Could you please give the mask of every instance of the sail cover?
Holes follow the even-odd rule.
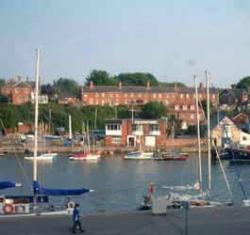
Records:
[[[37,194],[51,196],[68,196],[73,195],[71,196],[78,195],[79,195],[90,192],[92,190],[84,188],[78,189],[53,189],[41,187],[38,181],[34,181],[33,184],[34,195],[35,194]]]
[[[3,189],[16,187],[17,186],[16,183],[14,183],[10,181],[1,181],[0,184],[0,190]]]

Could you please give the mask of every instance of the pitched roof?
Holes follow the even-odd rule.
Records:
[[[120,88],[116,86],[95,86],[95,85],[92,87],[87,86],[83,87],[82,91],[87,93],[90,92],[131,92],[135,93],[139,92],[144,93],[144,92],[153,93],[170,93],[172,92],[177,93],[175,92],[182,93],[194,93],[195,91],[196,90],[192,87],[176,88],[170,87],[152,86],[149,88],[148,88],[145,86],[123,86]],[[215,88],[210,88],[210,92],[213,93],[217,93],[217,89]],[[203,91],[203,92],[207,91],[203,88],[201,88],[200,87],[199,92]]]

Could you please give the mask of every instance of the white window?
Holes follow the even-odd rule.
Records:
[[[121,144],[121,137],[115,137],[117,136],[113,137],[112,138],[112,144],[117,144],[117,145]]]
[[[134,131],[142,131],[142,125],[137,124],[133,124],[132,129]]]
[[[156,98],[156,94],[154,92],[153,97],[154,98]]]
[[[179,110],[180,106],[179,108],[179,105],[175,105],[174,108],[175,110]]]
[[[158,98],[162,98],[162,94],[158,94]]]
[[[105,95],[105,93],[102,93],[102,97],[106,96]]]
[[[193,121],[194,118],[194,114],[191,114],[190,117]]]
[[[187,110],[187,105],[183,105],[182,108],[182,110]]]
[[[106,128],[107,126],[107,130],[120,130],[121,127],[120,124],[107,124]]]
[[[186,98],[189,98],[190,97],[189,94],[186,94]]]
[[[159,125],[157,124],[151,124],[150,127],[151,131],[159,131]]]
[[[134,95],[132,92],[130,95],[131,98],[135,96]]]
[[[183,98],[184,95],[182,94],[180,94],[180,98]]]
[[[190,110],[195,110],[195,105],[190,105]]]

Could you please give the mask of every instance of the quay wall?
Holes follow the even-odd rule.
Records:
[[[159,149],[166,151],[171,150],[175,150],[175,149],[187,152],[193,152],[197,151],[197,139],[195,138],[187,139],[181,138],[183,139],[167,139],[164,143],[163,145],[159,146]],[[65,153],[65,154],[74,152],[78,152],[83,150],[83,147],[78,145],[68,146],[64,146],[56,144],[54,145],[52,144],[48,146],[44,146],[42,143],[38,148],[38,152],[50,152]],[[33,152],[33,145],[31,144],[12,144],[14,143],[4,144],[4,145],[0,143],[0,153],[8,153],[13,154]],[[117,147],[97,146],[95,146],[94,149],[103,153],[113,154],[114,153],[123,153],[136,150],[134,147],[121,146]],[[203,139],[201,141],[202,151],[206,151],[206,141],[207,140]],[[148,148],[150,147],[144,149],[147,151],[153,151],[156,149],[152,148]]]

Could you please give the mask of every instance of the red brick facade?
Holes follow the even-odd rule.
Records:
[[[194,88],[174,88],[154,87],[150,87],[149,83],[146,87],[138,86],[122,86],[120,82],[117,87],[113,86],[95,86],[92,82],[91,84],[87,87],[82,88],[81,93],[81,101],[83,105],[108,105],[112,106],[117,105],[141,105],[153,101],[158,101],[164,103],[168,108],[169,112],[173,114],[181,120],[185,121],[189,124],[196,124],[195,94]],[[217,92],[214,88],[210,88],[210,99],[213,105],[217,107]],[[198,90],[199,90],[199,95],[200,101],[206,100],[206,90],[201,84]],[[203,112],[200,111],[200,115],[201,122],[204,118]]]
[[[114,147],[121,146],[128,146],[137,147],[140,145],[143,147],[156,147],[163,146],[166,141],[166,120],[143,120],[137,119],[133,121],[133,123],[131,119],[125,119],[121,120],[113,120],[107,121],[105,128],[105,146],[110,146]]]
[[[11,101],[12,104],[16,105],[20,105],[31,102],[31,92],[33,91],[32,87],[28,85],[26,86],[19,86],[7,85],[1,88],[1,94],[9,97]]]

